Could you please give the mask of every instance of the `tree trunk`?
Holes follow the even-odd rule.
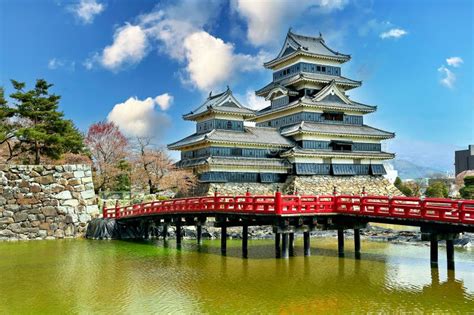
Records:
[[[35,165],[39,165],[40,163],[40,151],[37,141],[35,141]]]

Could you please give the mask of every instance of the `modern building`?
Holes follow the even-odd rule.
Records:
[[[265,183],[286,182],[289,177],[309,176],[348,177],[364,176],[379,177],[386,174],[383,162],[393,158],[394,154],[381,151],[381,141],[392,138],[395,134],[364,124],[364,116],[376,111],[376,107],[352,100],[346,92],[359,87],[363,83],[343,76],[342,65],[351,59],[350,55],[340,53],[328,47],[322,36],[312,37],[295,34],[290,30],[277,57],[265,63],[265,67],[273,72],[273,81],[255,92],[269,102],[269,106],[256,112],[240,104],[230,89],[216,95],[210,94],[203,104],[182,118],[196,122],[196,132],[190,136],[169,145],[169,149],[181,151],[181,159],[176,166],[183,168],[192,168],[202,183]],[[248,122],[253,122],[254,127],[249,126]]]
[[[461,172],[469,170],[474,170],[474,145],[469,145],[467,150],[463,150],[455,151],[455,174],[456,176],[460,174]]]

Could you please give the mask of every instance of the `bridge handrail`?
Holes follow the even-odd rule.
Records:
[[[103,218],[116,218],[116,219],[146,215],[190,213],[240,213],[274,215],[336,214],[345,214],[413,219],[427,220],[451,223],[474,224],[474,200],[460,200],[441,198],[395,197],[362,195],[283,195],[278,192],[274,195],[253,195],[249,193],[234,196],[224,195],[205,196],[173,199],[147,202],[135,205],[120,206],[117,204],[113,207],[103,207]]]

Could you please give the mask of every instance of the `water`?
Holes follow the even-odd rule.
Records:
[[[369,242],[362,242],[362,260],[354,260],[351,244],[347,244],[346,258],[337,258],[336,239],[312,239],[312,257],[302,257],[302,241],[297,239],[296,257],[285,260],[273,258],[273,241],[249,241],[249,259],[240,259],[240,241],[228,241],[228,257],[219,256],[219,241],[205,241],[200,248],[191,240],[184,241],[182,249],[177,251],[172,240],[165,247],[163,242],[139,242],[76,240],[0,243],[0,314],[33,313],[81,314],[94,313],[126,313],[130,314],[153,313],[209,313],[213,314],[232,313],[285,313],[410,312],[474,312],[474,251],[456,249],[456,273],[446,271],[444,250],[440,248],[440,263],[439,272],[429,267],[429,247]]]

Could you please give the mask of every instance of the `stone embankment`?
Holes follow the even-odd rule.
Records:
[[[290,176],[285,183],[222,183],[202,184],[194,191],[194,195],[212,195],[217,190],[220,194],[227,195],[243,195],[247,190],[254,195],[268,195],[274,194],[277,189],[286,194],[293,194],[297,191],[299,194],[324,195],[332,194],[335,186],[337,193],[342,194],[359,195],[364,191],[370,195],[399,196],[403,194],[391,183],[383,177],[379,176],[342,176],[338,177],[334,176],[314,175],[312,176]]]
[[[0,165],[0,240],[50,239],[82,236],[85,232],[86,226],[93,216],[98,215],[99,211],[93,185],[91,168],[87,165],[66,165],[62,166],[48,165],[35,166],[31,165]]]

